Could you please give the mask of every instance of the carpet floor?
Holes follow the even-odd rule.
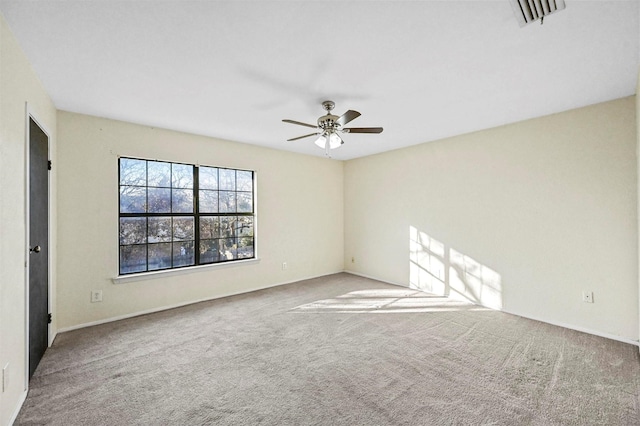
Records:
[[[499,425],[640,425],[640,357],[635,346],[347,274],[338,274],[59,334],[45,354],[30,383],[29,393],[16,421],[16,425]]]

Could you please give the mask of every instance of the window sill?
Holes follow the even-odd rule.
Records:
[[[163,278],[176,275],[182,275],[206,271],[216,269],[236,267],[240,267],[249,264],[259,263],[261,258],[254,258],[252,259],[240,260],[236,261],[194,266],[175,269],[171,269],[158,271],[139,273],[127,275],[122,275],[112,278],[112,283],[117,284],[148,280],[158,278]]]

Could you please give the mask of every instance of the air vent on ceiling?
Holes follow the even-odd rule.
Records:
[[[538,20],[543,20],[545,16],[549,15],[560,10],[565,9],[566,5],[564,0],[511,0],[514,12],[521,27]]]

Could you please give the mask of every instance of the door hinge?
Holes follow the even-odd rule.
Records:
[[[48,323],[49,325],[52,321],[52,315],[50,312],[48,315]]]
[[[52,170],[52,161],[49,160],[48,163],[48,170]]]

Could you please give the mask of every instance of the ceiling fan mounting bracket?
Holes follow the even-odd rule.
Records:
[[[329,113],[334,109],[335,105],[335,104],[333,101],[327,100],[323,102],[322,101],[322,105],[325,110]]]

